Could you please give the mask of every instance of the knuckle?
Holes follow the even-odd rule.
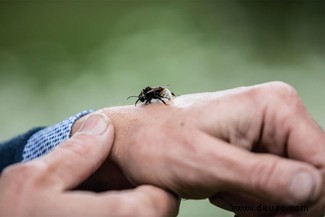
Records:
[[[44,177],[44,173],[47,169],[45,168],[47,168],[46,164],[45,164],[38,162],[37,163],[33,161],[34,162],[30,162],[21,164],[17,164],[10,166],[5,169],[1,175],[1,179],[5,182],[8,183],[8,187],[9,187],[14,191],[16,192],[16,196],[24,197],[22,196],[27,193],[25,192],[31,192],[32,190],[40,186],[39,185],[40,181],[42,181]]]
[[[147,196],[140,199],[140,203],[143,204],[146,209],[140,209],[139,211],[141,216],[174,216],[175,213],[177,209],[177,199],[172,197],[173,196],[161,189],[158,189],[152,186],[142,186],[148,191],[146,195]]]
[[[15,180],[15,179],[19,179],[19,177],[25,178],[28,177],[33,177],[38,174],[40,174],[45,170],[46,170],[44,165],[42,164],[31,162],[28,163],[16,164],[8,167],[3,170],[2,176],[11,179],[11,178]]]
[[[110,200],[114,206],[107,206],[107,201],[102,204],[105,210],[106,207],[108,212],[112,212],[111,208],[114,207],[114,216],[139,216],[150,217],[154,216],[158,217],[163,216],[176,216],[178,209],[178,205],[175,198],[175,203],[171,203],[165,200],[166,199],[162,199],[161,195],[157,195],[153,190],[153,188],[149,186],[144,185],[138,187],[135,189],[131,190],[126,194],[121,194],[109,195]]]
[[[289,84],[279,81],[275,81],[277,82],[272,82],[268,85],[266,90],[268,94],[272,99],[279,100],[286,103],[289,103],[293,101],[299,99],[298,94],[295,88]]]
[[[122,215],[123,216],[148,216],[144,214],[150,207],[145,206],[147,205],[148,204],[144,204],[142,199],[137,198],[137,199],[129,197],[130,198],[124,198],[124,203],[122,204],[127,204],[127,206],[128,208],[123,210]],[[145,210],[144,208],[145,207]]]
[[[277,81],[279,82],[275,82],[273,83],[275,91],[275,92],[284,97],[296,97],[298,95],[296,89],[292,86],[291,85],[284,82],[281,82]]]
[[[142,203],[146,205],[144,210],[142,206],[142,208],[139,207],[141,206],[137,206],[136,211],[137,215],[135,216],[147,216],[147,217],[151,216],[155,216],[159,217],[161,213],[161,211],[151,202],[147,201],[146,203]]]
[[[158,206],[155,196],[147,193],[146,196],[142,195],[138,195],[137,197],[132,197],[124,198],[124,204],[128,204],[127,208],[129,209],[125,210],[125,216],[143,216],[147,217],[152,216],[160,216],[157,214],[161,213],[161,212]]]
[[[295,88],[290,85],[286,83],[277,81],[278,82],[272,82],[264,86],[264,91],[261,91],[259,99],[262,99],[264,103],[265,109],[269,112],[270,116],[273,120],[278,120],[284,123],[291,122],[293,116],[302,111],[304,111],[304,106]]]
[[[1,179],[6,180],[12,181],[11,180],[14,182],[17,181],[17,177],[22,175],[21,168],[23,167],[19,164],[16,164],[9,166],[4,169],[1,174]]]
[[[259,191],[263,191],[269,189],[270,185],[271,182],[272,184],[272,179],[276,174],[276,169],[278,165],[278,162],[276,158],[270,156],[269,158],[265,158],[261,161],[260,161],[252,167],[252,173],[250,177],[251,177],[251,182],[253,187],[258,189]]]

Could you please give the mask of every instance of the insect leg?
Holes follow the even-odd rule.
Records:
[[[137,96],[129,96],[128,98],[127,96],[127,100],[130,98],[135,97],[139,97]]]
[[[139,99],[137,99],[135,103],[135,108],[137,103],[138,103]]]
[[[162,98],[156,98],[165,104],[166,105],[167,105],[164,100],[160,99]]]

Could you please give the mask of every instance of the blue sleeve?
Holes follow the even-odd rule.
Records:
[[[70,138],[71,129],[76,120],[92,112],[92,110],[87,110],[79,113],[59,123],[49,127],[37,128],[31,130],[25,134],[21,135],[6,142],[0,143],[0,172],[6,167],[12,164],[20,162],[26,162],[39,157],[48,153],[61,143]]]
[[[31,130],[24,134],[18,136],[14,138],[7,141],[3,142],[0,143],[0,172],[6,167],[12,164],[16,163],[21,162],[23,158],[22,154],[25,146],[28,140],[32,135],[41,130],[45,128],[42,127],[38,127],[40,128],[35,128]]]

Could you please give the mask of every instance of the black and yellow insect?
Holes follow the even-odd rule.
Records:
[[[128,99],[132,97],[136,97],[138,98],[135,103],[135,107],[139,101],[146,103],[144,104],[150,104],[151,102],[151,100],[156,99],[162,102],[166,105],[166,103],[163,99],[171,100],[171,99],[176,95],[164,86],[153,87],[147,86],[146,88],[142,89],[142,90],[138,96],[130,96],[126,99]]]

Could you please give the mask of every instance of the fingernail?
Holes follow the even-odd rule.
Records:
[[[294,202],[299,202],[306,201],[310,200],[313,194],[313,192],[316,186],[316,181],[314,177],[311,173],[307,172],[300,172],[294,176],[291,182],[291,185],[289,189],[292,196],[294,200],[297,200]]]
[[[98,114],[93,114],[88,117],[84,122],[78,131],[78,133],[84,133],[88,134],[99,135],[105,132],[109,124],[108,118],[105,116],[101,114],[97,113]]]

